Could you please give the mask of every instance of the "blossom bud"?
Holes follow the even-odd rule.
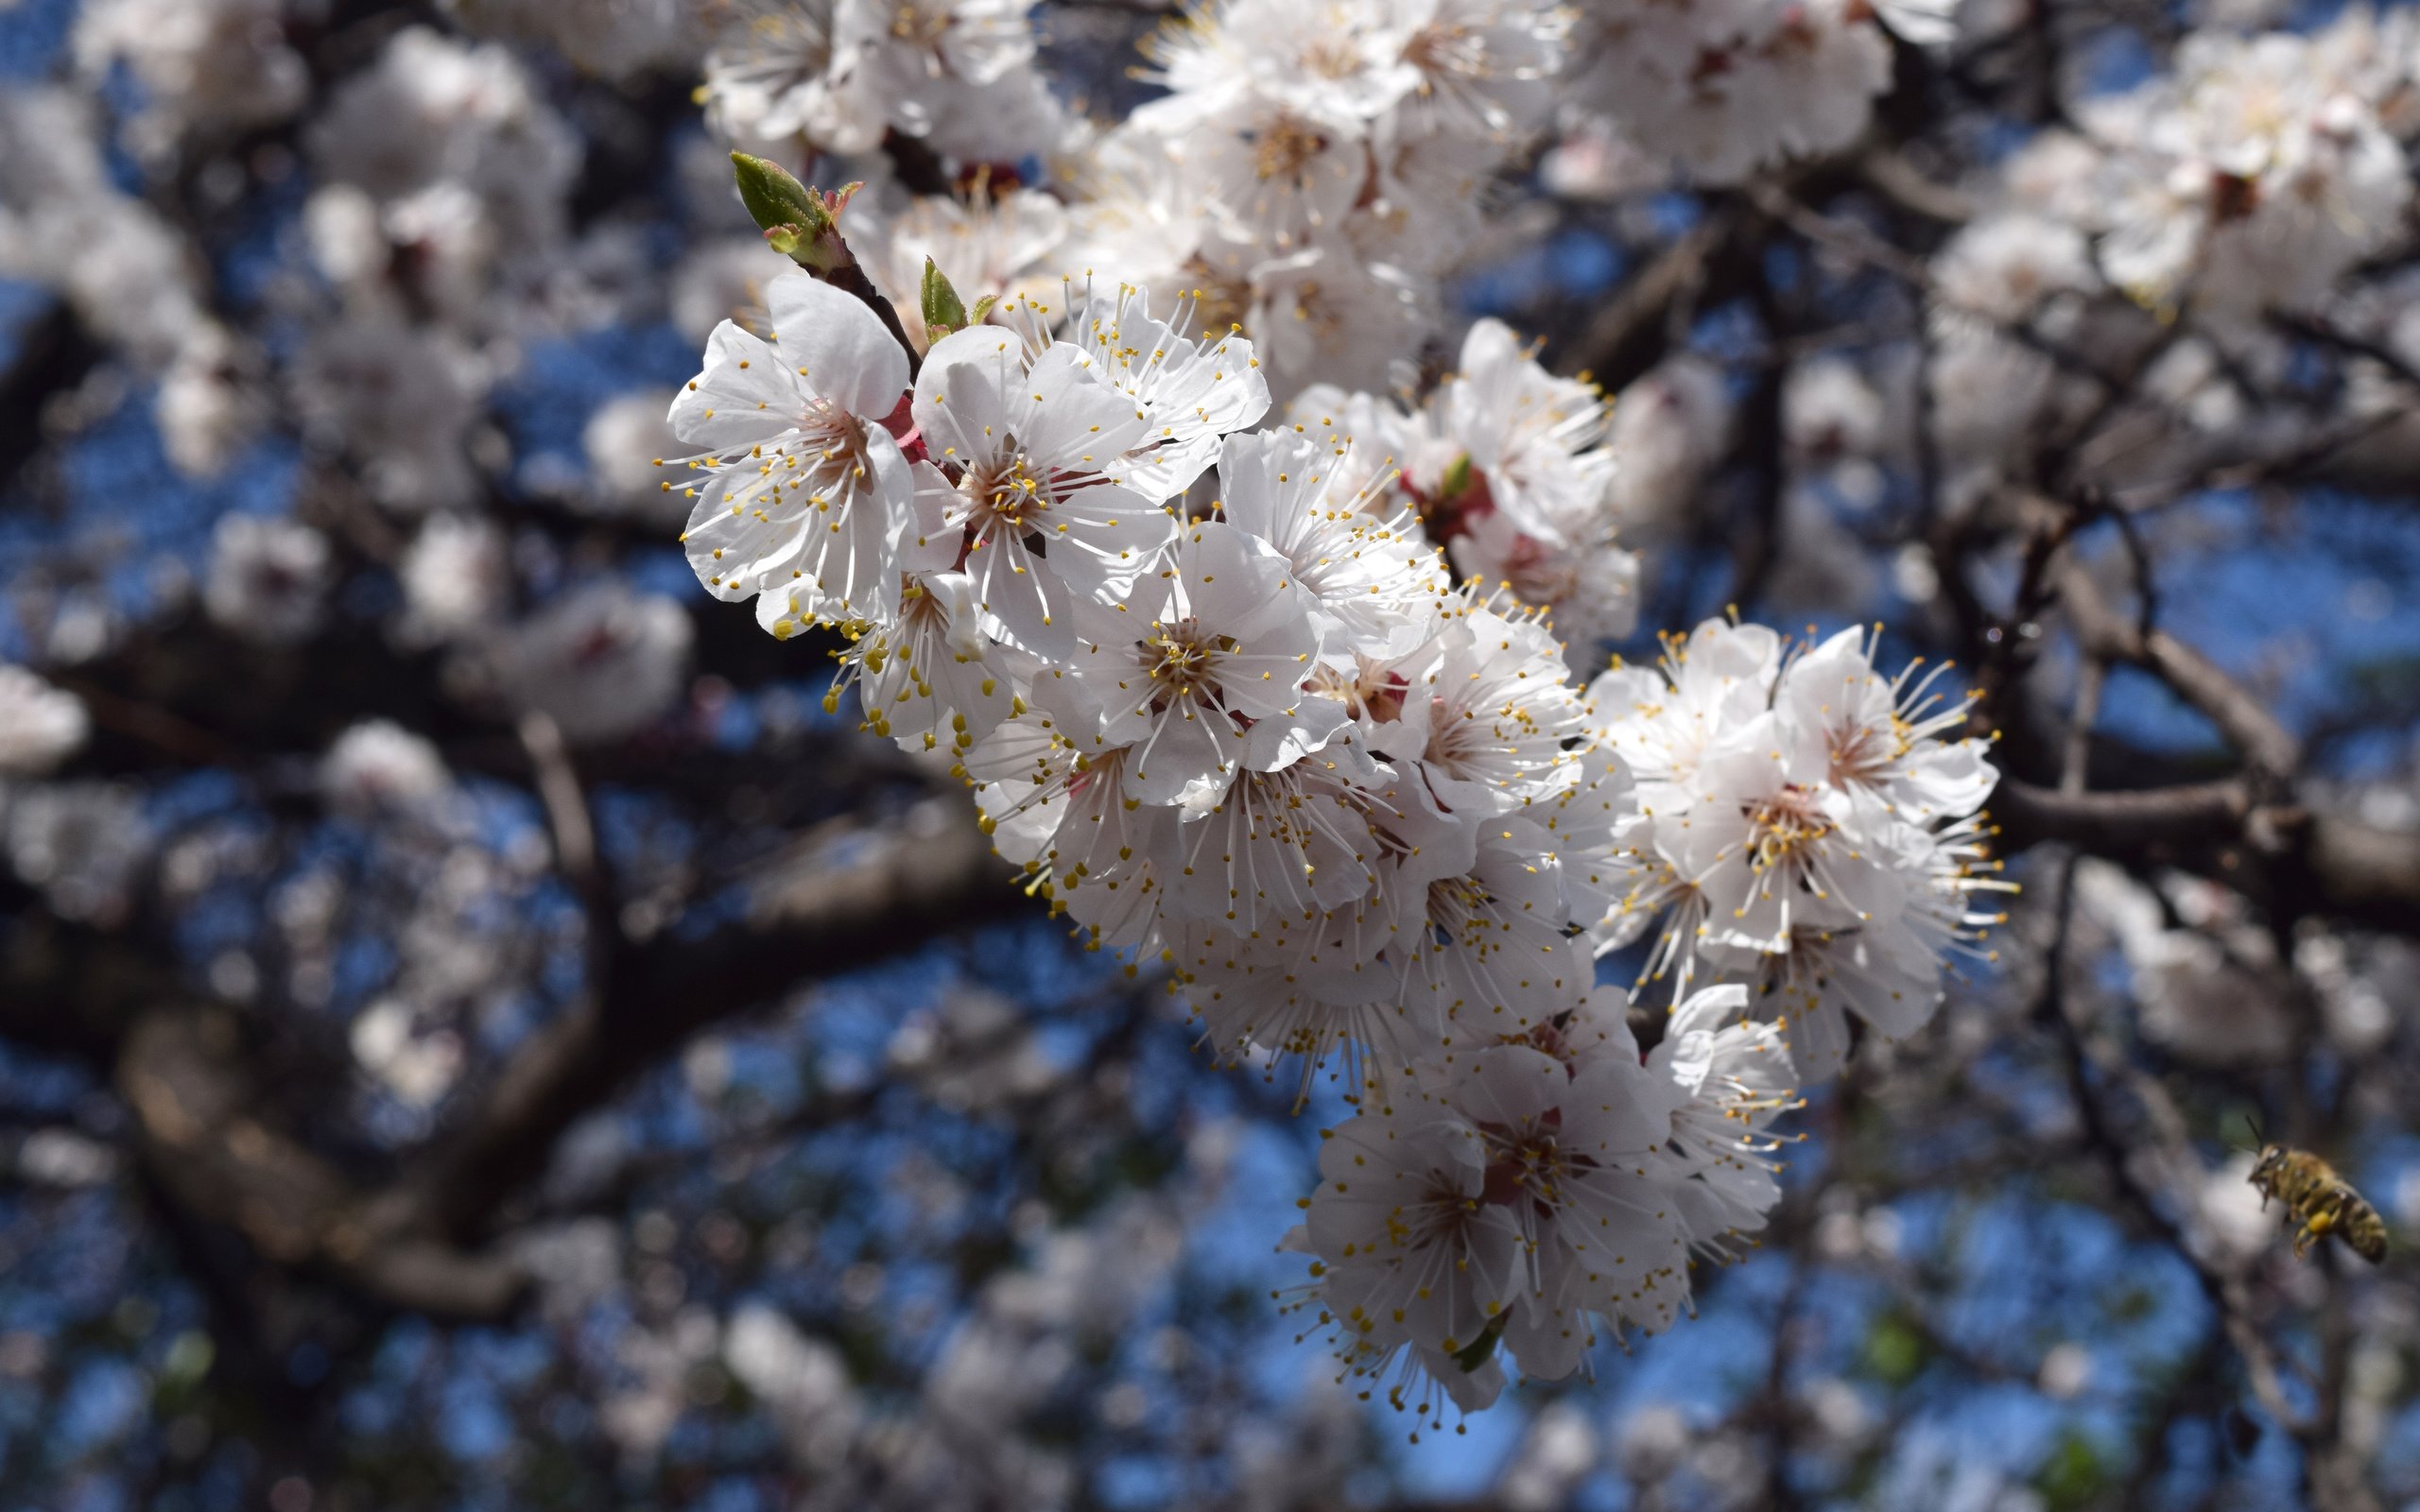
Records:
[[[737,187],[744,205],[762,230],[769,246],[812,272],[827,273],[852,261],[838,230],[838,216],[861,184],[855,181],[836,191],[819,191],[804,185],[794,177],[770,161],[735,151],[732,155]]]

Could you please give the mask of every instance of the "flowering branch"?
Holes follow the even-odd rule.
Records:
[[[840,233],[838,218],[862,185],[854,181],[836,191],[812,190],[769,160],[735,151],[731,156],[741,200],[764,232],[769,247],[789,258],[810,275],[860,301],[881,321],[906,354],[911,377],[923,355],[910,339],[890,301],[876,288]]]

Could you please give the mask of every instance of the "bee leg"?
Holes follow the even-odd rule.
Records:
[[[2312,1213],[2306,1225],[2308,1233],[2314,1237],[2320,1237],[2334,1231],[2341,1222],[2341,1210],[2331,1202]]]

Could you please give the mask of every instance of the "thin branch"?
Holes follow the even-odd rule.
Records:
[[[1751,253],[1762,219],[1745,203],[1731,201],[1711,208],[1696,224],[1668,245],[1598,312],[1573,349],[1565,368],[1582,371],[1610,390],[1618,390],[1655,366],[1671,346],[1671,318],[1675,311],[1700,303],[1699,291],[1707,284],[1720,256]]]
[[[2261,774],[2280,782],[2292,776],[2300,765],[2299,742],[2256,696],[2201,653],[2159,629],[2145,632],[2139,620],[2123,619],[2109,609],[2088,573],[2072,566],[2059,577],[2059,596],[2088,654],[2130,663],[2152,674],[2209,719]]]
[[[2073,918],[2075,874],[2083,852],[2071,850],[2062,864],[2055,893],[2052,935],[2045,954],[2043,982],[2032,1011],[2034,1019],[2054,1030],[2073,1100],[2090,1145],[2117,1190],[2144,1222],[2187,1263],[2220,1318],[2226,1336],[2245,1366],[2254,1393],[2273,1420],[2299,1435],[2306,1421],[2288,1400],[2276,1355],[2251,1322],[2249,1298],[2240,1278],[2216,1265],[2136,1170],[2126,1140],[2115,1128],[2094,1083],[2095,1075],[2123,1077],[2114,1051],[2091,1041],[2074,1017],[2064,991],[2067,951]],[[2192,1160],[2189,1149],[2169,1153]]]

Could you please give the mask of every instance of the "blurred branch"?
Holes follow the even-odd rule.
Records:
[[[326,1275],[372,1301],[448,1318],[494,1318],[517,1300],[523,1278],[510,1261],[460,1248],[458,1238],[488,1227],[501,1206],[549,1162],[557,1137],[699,1032],[818,980],[874,963],[950,933],[1033,909],[955,798],[929,800],[892,826],[820,837],[748,880],[707,928],[673,927],[646,944],[621,944],[612,975],[521,1048],[452,1135],[405,1159],[402,1174],[387,1186],[362,1187],[269,1121],[232,1009],[192,999],[170,968],[114,936],[60,923],[30,906],[11,924],[0,961],[0,1034],[13,1043],[76,1057],[104,1068],[136,1117],[143,1167],[182,1216],[236,1232],[264,1262]],[[566,766],[553,776],[548,802],[570,868],[592,839]],[[619,935],[610,913],[596,926]]]
[[[2420,390],[2420,371],[2388,342],[2370,339],[2342,329],[2324,316],[2273,313],[2270,318],[2273,326],[2285,334],[2350,355],[2364,358],[2384,368],[2404,385]]]
[[[1962,224],[1976,214],[1976,205],[1971,197],[1957,188],[1932,180],[1915,167],[1903,151],[1878,146],[1860,156],[1855,165],[1862,183],[1898,209],[1945,225]]]
[[[2096,1078],[2127,1083],[2148,1112],[2165,1111],[2166,1118],[2152,1117],[2152,1134],[2167,1160],[2198,1171],[2199,1160],[2182,1142],[2180,1121],[2162,1094],[2155,1102],[2145,1095],[2147,1078],[2135,1078],[2118,1052],[2076,1022],[2064,987],[2073,915],[2075,872],[2083,852],[2071,850],[2061,867],[2054,902],[2052,933],[2045,954],[2042,983],[2032,1011],[2035,1021],[2052,1028],[2060,1047],[2070,1093],[2091,1148],[2118,1192],[2141,1219],[2190,1266],[2240,1359],[2262,1407],[2282,1429],[2298,1434],[2305,1419],[2287,1400],[2276,1356],[2250,1320],[2250,1300],[2240,1277],[2215,1264],[2181,1221],[2169,1215],[2159,1195],[2135,1169],[2128,1141],[2118,1133],[2096,1087]]]
[[[613,891],[598,864],[593,822],[585,795],[556,722],[544,713],[533,710],[521,716],[516,732],[530,761],[562,871],[587,907],[592,933],[604,934],[614,929]]]
[[[45,401],[75,389],[102,361],[105,350],[90,335],[66,301],[55,301],[16,331],[12,359],[0,373],[0,479],[12,479],[43,444]]]
[[[1567,370],[1582,371],[1608,391],[1618,391],[1659,363],[1673,345],[1676,318],[1705,305],[1711,293],[1725,298],[1757,259],[1767,223],[1750,204],[1732,198],[1711,207],[1697,223],[1667,245],[1599,309],[1563,365]]]
[[[475,1230],[548,1161],[557,1138],[695,1033],[825,978],[916,947],[936,936],[1031,909],[956,799],[928,800],[896,827],[813,843],[742,887],[734,919],[692,934],[677,923],[649,943],[625,946],[612,979],[535,1037],[509,1062],[464,1122],[413,1172],[402,1201],[407,1228],[457,1236]]]
[[[1992,801],[2005,851],[2059,841],[2111,859],[2184,864],[2291,913],[2337,917],[2407,935],[2420,934],[2420,843],[2303,807],[2293,797],[2292,783],[2302,765],[2301,744],[2259,697],[2208,658],[2155,626],[2152,600],[2132,618],[2109,606],[2087,570],[2062,558],[2081,526],[2114,510],[2107,504],[2066,505],[2035,494],[2014,501],[2028,529],[2012,611],[1988,622],[1994,635],[1982,644],[1982,725],[2017,725],[2026,715],[2018,689],[2041,638],[2026,631],[2054,608],[2063,610],[2086,662],[2133,665],[2157,679],[2206,717],[2245,760],[2245,771],[2223,779],[2122,791],[2091,791],[2063,779],[2059,792],[2025,779],[2026,750],[2002,748],[2009,768]],[[1945,522],[1933,535],[1934,550],[1954,568],[1944,578],[1973,637],[1987,620],[1958,565],[1980,541],[1970,522]],[[2091,749],[2090,719],[2070,730],[2066,754]],[[2148,566],[2136,542],[2129,552],[2148,593]]]
[[[2256,772],[2280,780],[2290,777],[2300,765],[2299,743],[2259,698],[2203,655],[2169,634],[2117,615],[2105,603],[2088,573],[2072,564],[2058,578],[2059,596],[2087,656],[2133,664],[2157,678],[2205,716],[2242,752]]]
[[[239,1232],[258,1257],[279,1266],[322,1268],[373,1301],[444,1318],[493,1320],[511,1306],[525,1283],[518,1266],[502,1257],[471,1254],[421,1235],[398,1234],[373,1226],[363,1197],[333,1166],[266,1122],[233,1017],[223,1010],[173,1003],[145,1012],[131,1024],[114,1065],[114,1084],[136,1118],[138,1153],[158,1188],[189,1215]]]

